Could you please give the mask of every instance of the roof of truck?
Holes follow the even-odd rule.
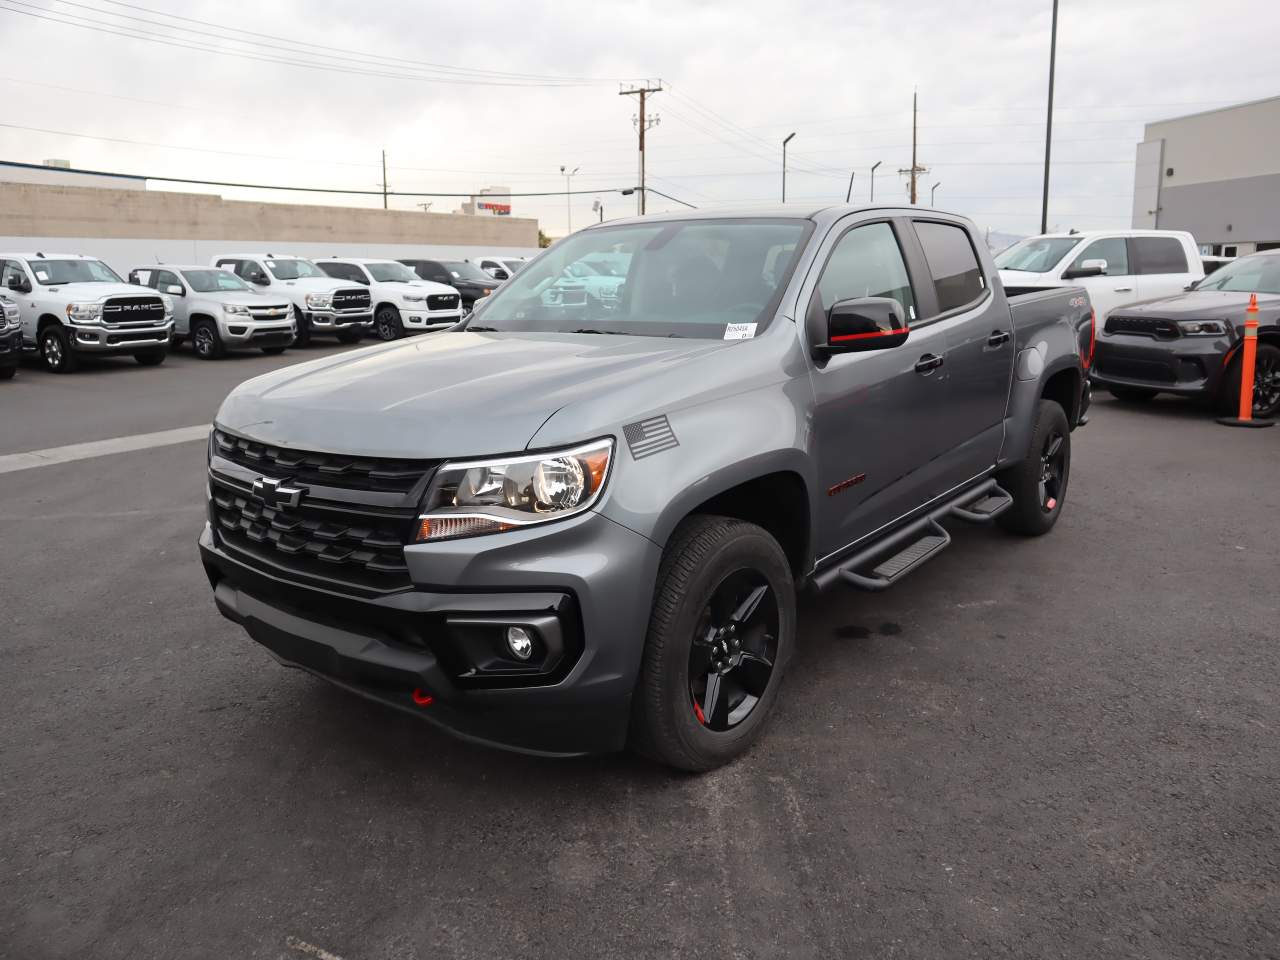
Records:
[[[589,229],[627,224],[649,223],[654,221],[752,219],[823,219],[832,220],[850,213],[884,211],[916,216],[963,217],[963,215],[928,207],[911,206],[907,204],[832,204],[769,203],[709,209],[698,208],[608,221],[603,224],[592,225]]]
[[[1191,237],[1188,231],[1156,229],[1117,228],[1119,229],[1104,229],[1054,232],[1032,236],[1026,239],[1051,238],[1075,239],[1080,240],[1106,237],[1166,236]]]
[[[317,261],[334,261],[358,264],[383,263],[397,263],[401,262],[393,257],[360,257],[340,256],[337,255],[333,256],[324,256],[312,258]]]
[[[10,252],[0,253],[0,258],[19,259],[29,260],[34,259],[43,259],[92,260],[99,261],[100,257],[78,254],[68,254],[55,251],[51,253],[37,251],[35,252]]]
[[[212,259],[216,260],[223,259],[236,259],[241,258],[264,259],[291,259],[308,260],[309,258],[288,253],[280,254],[268,252],[231,252],[215,255]]]
[[[163,269],[173,271],[199,270],[204,271],[219,269],[208,264],[185,264],[163,263],[146,263],[131,268],[131,272],[137,270]]]

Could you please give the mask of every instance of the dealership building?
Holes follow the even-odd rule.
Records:
[[[1191,231],[1204,253],[1234,256],[1280,247],[1280,96],[1146,124],[1143,142],[1137,146],[1132,226]]]

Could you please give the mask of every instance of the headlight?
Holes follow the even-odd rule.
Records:
[[[426,297],[422,295],[403,294],[402,298],[405,302],[418,303],[425,301]]]
[[[250,309],[245,305],[225,303],[221,306],[225,314],[245,316],[250,315]]]
[[[1227,332],[1226,324],[1221,321],[1213,320],[1204,320],[1200,321],[1179,321],[1178,325],[1183,336],[1203,336],[1222,335]]]
[[[419,543],[500,532],[561,519],[581,513],[596,503],[607,480],[614,445],[611,437],[565,450],[493,460],[447,463],[440,468],[428,492],[425,509],[420,518],[416,538]]]
[[[66,306],[66,316],[73,322],[90,323],[99,321],[102,314],[102,307],[101,303],[73,302]]]
[[[318,309],[323,310],[328,309],[332,306],[333,294],[306,294],[305,301],[308,308],[313,310]]]

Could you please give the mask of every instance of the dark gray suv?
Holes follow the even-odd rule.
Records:
[[[199,548],[219,609],[281,660],[477,741],[539,754],[585,754],[634,747],[675,767],[699,771],[724,763],[752,743],[772,708],[797,639],[796,592],[801,585],[884,590],[949,545],[945,521],[997,522],[1022,535],[1047,533],[1064,510],[1073,429],[1085,420],[1092,312],[1082,289],[1055,289],[1008,300],[970,221],[929,210],[838,206],[652,217],[592,226],[547,250],[485,301],[461,329],[278,370],[238,386],[219,410],[209,449],[209,514]],[[576,262],[605,255],[620,265],[617,297],[569,302],[552,292]]]

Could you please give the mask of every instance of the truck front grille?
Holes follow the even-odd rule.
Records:
[[[457,294],[442,294],[440,295],[428,295],[426,302],[428,309],[433,311],[455,309],[460,305],[460,296]]]
[[[350,490],[409,493],[437,465],[439,461],[379,458],[304,451],[260,443],[219,430],[214,430],[214,453],[240,466],[273,478],[287,478],[303,484]]]
[[[344,289],[336,292],[333,296],[333,310],[338,311],[367,311],[371,309],[371,294],[365,289]]]
[[[309,504],[305,499],[299,507],[272,506],[258,501],[253,494],[215,476],[211,478],[210,517],[222,546],[250,566],[294,580],[320,582],[345,592],[352,590],[380,593],[408,588],[410,580],[402,549],[414,525],[415,510],[371,513]]]
[[[277,304],[264,306],[250,306],[250,315],[256,320],[280,320],[287,319],[291,316],[292,310],[291,306],[286,304]]]
[[[1119,333],[1146,336],[1164,340],[1176,339],[1181,335],[1176,323],[1167,319],[1140,317],[1110,316],[1106,321],[1105,328],[1107,333]]]
[[[165,308],[160,298],[156,296],[126,296],[109,298],[104,303],[102,310],[102,321],[107,324],[158,324],[163,322],[165,317]]]

